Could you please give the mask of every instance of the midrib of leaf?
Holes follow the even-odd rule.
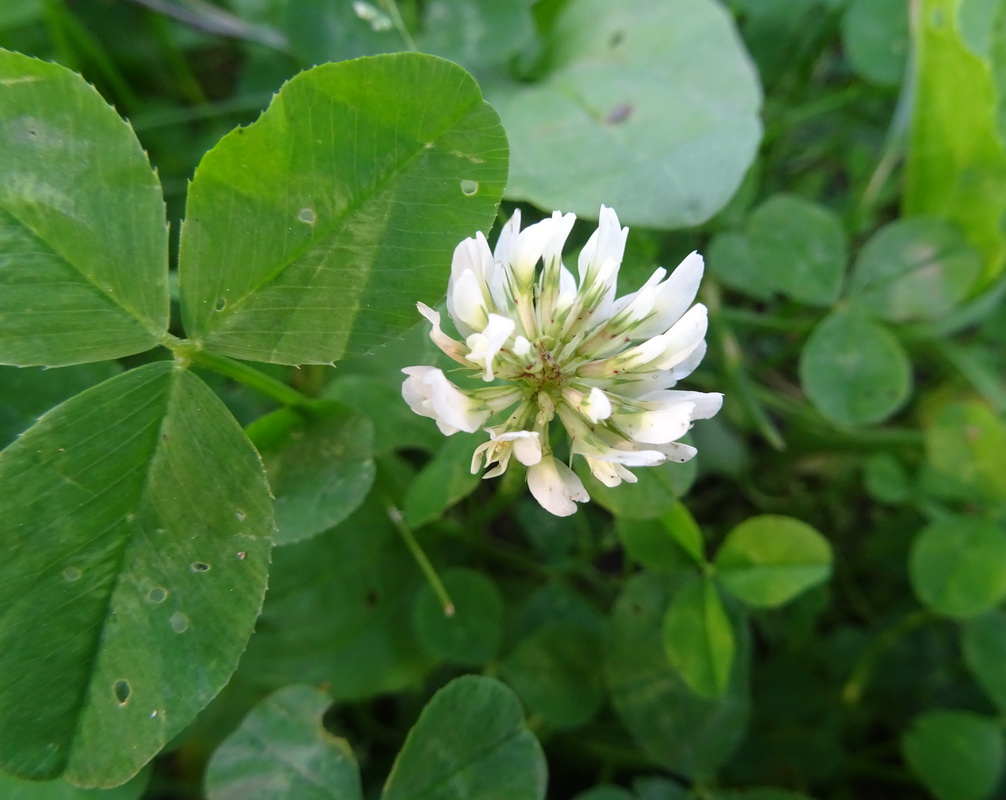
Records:
[[[272,270],[246,292],[244,296],[228,303],[228,307],[218,314],[218,319],[223,319],[237,312],[245,302],[279,277],[308,251],[319,244],[322,238],[327,237],[329,241],[346,227],[355,213],[379,196],[384,191],[394,178],[403,173],[429,149],[421,144],[413,153],[395,165],[383,176],[371,184],[372,190],[367,196],[359,195],[346,207],[341,215],[335,215],[332,221],[323,227],[322,231],[301,243]],[[485,102],[480,94],[474,103],[465,108],[463,112],[452,118],[429,140],[437,143],[459,121],[463,119]],[[364,275],[365,281],[360,291],[368,284],[372,270],[368,269]],[[358,313],[359,306],[347,321],[351,323]]]
[[[90,656],[87,660],[88,678],[82,691],[73,729],[68,739],[66,748],[68,764],[71,757],[74,742],[78,737],[83,716],[81,710],[85,708],[94,688],[94,668],[100,653],[107,625],[111,618],[111,608],[119,587],[127,554],[135,542],[136,537],[131,528],[122,536],[122,543],[118,551],[116,567],[107,595],[104,613],[96,629],[93,648]],[[134,508],[140,507],[147,493],[150,480],[151,468],[156,455],[172,397],[178,382],[173,375],[168,375],[169,385],[167,391],[162,392],[164,412],[151,440],[153,445],[150,449],[151,455],[146,461],[147,468],[138,487]],[[116,420],[116,426],[124,424],[126,420]],[[171,366],[172,373],[179,368]],[[155,374],[152,379],[161,377]],[[141,385],[147,386],[149,382]]]
[[[59,247],[45,238],[37,229],[28,223],[8,205],[4,203],[0,210],[18,223],[38,241],[45,245],[60,258],[62,262],[70,267],[94,289],[113,304],[139,323],[141,328],[156,339],[161,337],[163,331],[147,327],[147,320],[133,307],[111,293],[77,264]]]

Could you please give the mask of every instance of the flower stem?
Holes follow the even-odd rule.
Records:
[[[173,338],[162,343],[172,351],[177,359],[187,364],[191,364],[211,370],[239,382],[288,406],[306,407],[311,404],[311,399],[285,383],[269,376],[250,365],[219,354],[203,350],[191,341]]]
[[[411,529],[407,524],[401,511],[390,502],[386,502],[386,508],[387,514],[408,548],[440,602],[445,616],[452,617],[455,612],[455,607],[442,581],[416,539]]]

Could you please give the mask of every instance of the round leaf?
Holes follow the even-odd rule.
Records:
[[[0,761],[6,771],[40,780],[61,774],[81,786],[114,786],[126,780],[186,726],[230,678],[258,616],[265,591],[273,521],[267,485],[259,457],[222,403],[198,378],[168,362],[155,362],[104,382],[57,407],[0,454],[0,485],[6,487],[0,516],[7,555],[0,566],[0,720]]]
[[[418,637],[425,648],[433,655],[461,664],[476,666],[486,663],[497,655],[501,644],[504,603],[500,592],[492,581],[474,570],[458,568],[443,571],[440,577],[454,605],[454,615],[447,616],[431,586],[424,584],[419,593],[414,609],[413,619]]]
[[[505,686],[494,679],[478,676],[464,676],[449,683],[431,699],[410,732],[389,776],[381,800],[540,800],[545,797],[546,765],[540,745],[526,725],[516,696]]]
[[[81,76],[57,65],[0,49],[0,217],[0,363],[16,365],[64,365],[109,359],[141,352],[157,345],[167,330],[169,306],[167,283],[167,233],[161,187],[132,129]]]
[[[522,640],[504,660],[502,666],[502,678],[515,689],[531,715],[540,716],[547,724],[560,728],[574,727],[589,721],[598,710],[603,700],[601,677],[596,667],[602,645],[597,637],[570,623],[553,623],[539,628],[527,638]]]
[[[851,425],[876,423],[885,420],[898,410],[908,397],[911,387],[911,365],[900,343],[880,325],[851,312],[837,312],[830,315],[813,330],[801,354],[799,365],[800,380],[810,400],[821,413],[835,423]]]
[[[995,504],[1006,501],[1006,471],[1002,467],[1003,454],[1006,450],[1006,426],[1002,418],[982,403],[973,401],[947,405],[925,426],[926,470],[924,477],[927,490],[940,498],[982,504]]]
[[[285,364],[326,363],[373,348],[416,321],[415,302],[433,302],[445,289],[454,247],[466,237],[491,227],[507,174],[507,143],[495,111],[485,102],[475,81],[457,65],[432,56],[403,52],[318,66],[289,80],[257,122],[226,135],[202,160],[190,186],[179,255],[182,314],[187,333],[216,352],[241,358]]]
[[[909,16],[908,7],[905,3],[873,0],[852,0],[845,8],[842,19],[842,38],[845,52],[853,68],[866,79],[880,85],[895,86],[901,83],[905,70],[909,44]]]
[[[982,800],[990,794],[998,781],[1003,759],[1003,744],[1001,730],[996,722],[973,713],[957,711],[932,711],[917,717],[902,739],[902,750],[906,761],[928,790],[940,800]]]
[[[661,228],[693,225],[708,219],[731,199],[755,155],[762,131],[758,115],[762,96],[754,70],[728,14],[712,0],[636,0],[614,3],[604,0],[574,0],[563,5],[550,29],[549,72],[541,82],[491,86],[486,90],[505,122],[513,156],[507,197],[527,200],[545,209],[562,209],[595,219],[601,203],[614,207],[624,223]]]
[[[795,196],[779,194],[768,199],[750,214],[746,228],[750,258],[762,284],[799,302],[826,307],[837,299],[841,288],[846,259],[846,238],[841,222],[835,213],[819,205]]]
[[[989,610],[1006,597],[1006,532],[992,521],[969,517],[958,516],[935,521],[926,527],[915,540],[910,554],[909,573],[914,590],[918,597],[937,612],[956,617],[969,617]]]
[[[293,685],[281,689],[258,704],[231,735],[214,752],[206,769],[206,786],[209,800],[362,800],[363,796],[359,773],[351,748],[345,740],[331,736],[322,726],[322,717],[332,700],[321,690],[313,686]]]
[[[362,414],[338,403],[315,404],[310,412],[283,409],[256,421],[247,432],[263,457],[275,499],[276,544],[283,545],[309,538],[337,525],[358,507],[372,487],[376,469],[372,457],[373,427],[369,419]]]
[[[678,498],[686,494],[695,479],[697,468],[697,459],[682,463],[669,461],[659,466],[640,468],[633,471],[637,478],[637,483],[623,483],[615,487],[607,487],[591,475],[584,461],[577,459],[575,468],[582,480],[592,500],[619,518],[639,520],[652,519],[670,512],[679,503]]]
[[[815,529],[797,519],[775,515],[764,515],[747,519],[730,532],[714,558],[718,577],[725,588],[748,605],[755,607],[775,607],[784,604],[808,589],[826,580],[831,574],[832,556],[830,545]]]
[[[893,321],[934,318],[946,313],[964,299],[981,270],[981,257],[954,224],[938,219],[916,218],[896,221],[884,227],[868,240],[861,250],[854,266],[849,292],[851,301],[856,307],[869,313]]]
[[[670,662],[679,672],[687,685],[698,694],[710,698],[721,696],[728,688],[736,647],[733,631],[715,584],[709,579],[690,578],[674,593],[663,624],[664,646]]]

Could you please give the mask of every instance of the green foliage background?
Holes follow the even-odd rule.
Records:
[[[1001,797],[1006,705],[1006,326],[1001,303],[1006,290],[1006,0],[547,0],[504,3],[487,0],[231,0],[227,3],[9,0],[0,9],[0,357],[0,600],[0,796],[14,798],[563,798],[617,800],[916,797],[962,800]],[[586,480],[593,502],[568,519],[552,518],[526,496],[518,469],[487,483],[467,471],[477,435],[442,436],[400,400],[401,366],[439,363],[413,305],[443,297],[454,245],[520,209],[531,220],[559,208],[582,217],[571,241],[582,245],[602,202],[632,228],[620,285],[624,293],[697,248],[708,262],[701,298],[710,308],[709,356],[689,384],[727,395],[723,411],[691,432],[698,459],[639,471],[639,483],[610,489]]]

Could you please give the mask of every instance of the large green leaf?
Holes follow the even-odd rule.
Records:
[[[831,573],[832,555],[828,541],[812,527],[796,519],[779,515],[762,515],[749,518],[732,529],[718,551],[715,560],[719,579],[728,590],[748,605],[759,607],[774,607],[784,604],[806,590],[826,580]]]
[[[0,536],[5,554],[0,570],[0,762],[11,773],[41,779],[63,775],[82,786],[113,786],[126,780],[192,720],[228,679],[250,635],[263,598],[274,520],[261,461],[223,404],[198,378],[168,362],[155,362],[112,379],[77,396],[47,414],[0,455]]]
[[[996,785],[1002,768],[1004,753],[1002,732],[997,721],[969,712],[941,710],[925,713],[914,720],[911,727],[903,736],[901,744],[906,761],[929,791],[940,800],[982,800],[990,795]]]
[[[484,101],[475,81],[458,66],[430,55],[402,53],[319,66],[288,81],[258,121],[228,134],[203,158],[190,187],[180,246],[181,304],[186,332],[215,351],[240,358],[287,364],[332,362],[347,354],[370,349],[416,321],[415,301],[433,302],[445,289],[454,247],[464,238],[491,227],[507,174],[507,140],[494,110]]]
[[[155,346],[167,330],[169,303],[167,287],[167,232],[160,184],[132,130],[83,78],[64,68],[6,51],[0,51],[0,240],[0,363],[19,365],[64,365],[108,359],[141,352]]]
[[[754,156],[762,133],[758,113],[762,95],[755,72],[728,14],[713,0],[574,0],[563,5],[549,34],[549,72],[538,84],[499,84],[487,87],[487,94],[500,111],[512,145],[512,165],[507,197],[531,201],[544,209],[562,209],[595,219],[601,202],[615,208],[624,223],[663,228],[692,225],[708,219],[731,199]]]
[[[1006,260],[1006,240],[1001,223],[1006,207],[1006,151],[997,129],[995,90],[987,61],[968,49],[959,30],[958,11],[962,0],[922,0],[917,8],[914,49],[915,90],[907,160],[903,206],[906,215],[938,216],[959,224],[972,244],[980,250],[985,262],[984,274],[989,280],[1000,273]]]
[[[1006,471],[1002,467],[1003,454],[1006,450],[1006,423],[982,402],[970,401],[951,404],[940,410],[925,427],[926,461],[924,479],[928,491],[942,498],[957,500],[973,503],[998,505],[1006,503]]]
[[[381,800],[533,800],[545,797],[546,765],[540,745],[525,724],[519,702],[511,690],[494,679],[478,676],[464,676],[449,683],[430,700],[409,735],[387,780]]]
[[[454,568],[442,571],[440,577],[454,607],[453,613],[448,615],[431,585],[423,584],[414,603],[412,617],[417,636],[425,649],[435,656],[455,663],[476,666],[489,662],[498,654],[503,636],[504,600],[500,591],[492,580],[477,571],[465,568]]]
[[[136,800],[144,795],[150,776],[150,769],[144,769],[128,782],[111,789],[86,789],[75,786],[64,779],[48,781],[33,781],[16,778],[0,772],[0,796],[7,800]]]
[[[628,582],[612,613],[605,657],[605,671],[614,707],[627,728],[649,759],[665,768],[687,776],[710,775],[729,755],[744,733],[748,718],[749,700],[747,688],[750,647],[746,624],[734,614],[730,616],[736,639],[736,652],[727,693],[715,699],[704,699],[688,688],[677,671],[670,665],[664,650],[662,628],[666,610],[673,594],[674,580],[651,573],[642,573]]]
[[[331,703],[331,698],[315,686],[293,685],[279,690],[256,706],[237,729],[214,752],[206,770],[206,787],[209,800],[363,800],[359,771],[347,740],[331,736],[322,726],[322,716]]]

